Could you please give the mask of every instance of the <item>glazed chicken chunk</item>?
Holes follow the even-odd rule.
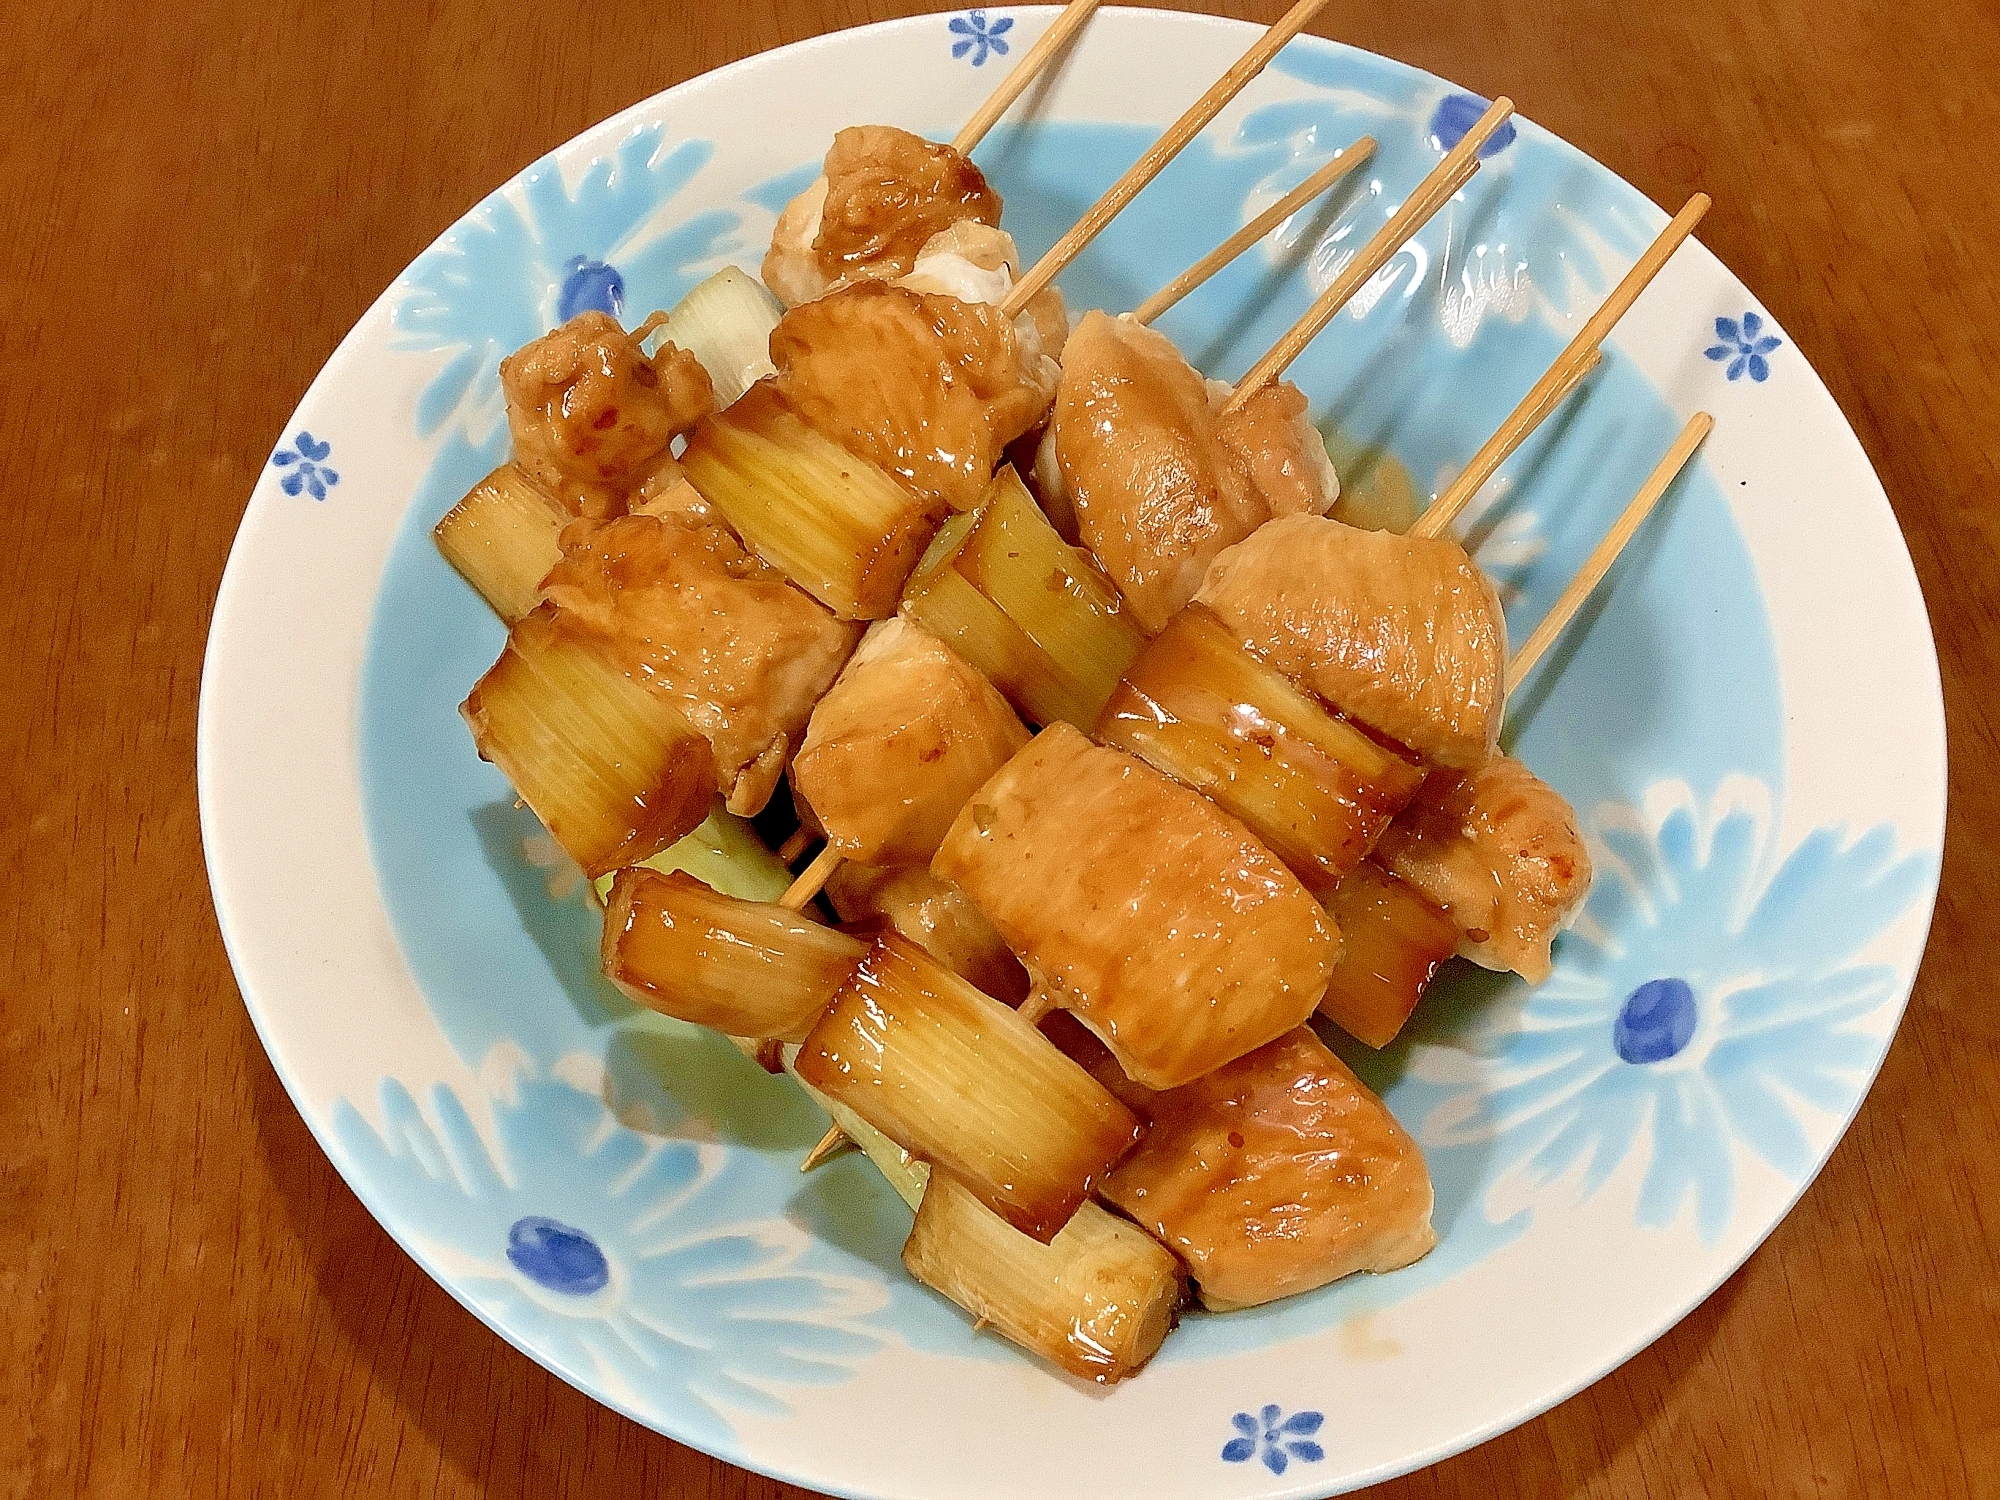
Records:
[[[1137,1148],[1116,1167],[1101,1188],[1102,1196],[1175,1251],[1189,1267],[1205,1306],[1220,1311],[1253,1306],[1313,1289],[1358,1271],[1387,1272],[1421,1259],[1437,1241],[1431,1222],[1433,1188],[1421,1151],[1384,1105],[1309,1029],[1301,1027],[1213,1073],[1135,1106],[1152,1123]]]
[[[931,874],[927,867],[916,864],[882,867],[849,862],[842,865],[827,882],[826,894],[843,923],[860,924],[880,920],[918,945],[939,962],[1003,1004],[1017,1007],[1028,993],[1029,983],[1025,970],[993,926],[961,889]]]
[[[1054,512],[1073,512],[1076,532],[1116,582],[1146,630],[1155,632],[1194,595],[1212,559],[1277,514],[1323,513],[1338,491],[1319,434],[1303,421],[1305,398],[1289,384],[1260,390],[1241,410],[1224,418],[1218,409],[1229,387],[1211,388],[1165,336],[1130,320],[1092,312],[1085,315],[1068,341],[1048,436],[1060,496],[1043,496]],[[1038,460],[1038,474],[1052,466]]]
[[[709,742],[716,761],[718,788],[731,811],[748,817],[763,809],[807,725],[813,706],[830,686],[859,639],[860,627],[840,621],[744,548],[729,529],[690,510],[667,514],[574,521],[562,533],[563,556],[543,584],[543,595],[564,618],[583,624],[610,642],[628,670],[666,697]]]
[[[1198,596],[1247,648],[1360,723],[1438,764],[1462,770],[1479,767],[1493,754],[1502,716],[1506,650],[1505,622],[1494,587],[1456,542],[1361,530],[1323,517],[1300,515],[1276,519],[1214,560]]]
[[[878,865],[929,860],[967,798],[1029,741],[1029,732],[993,686],[938,638],[899,617],[874,624],[832,687],[814,709],[792,769],[793,782],[832,844],[848,858]]]
[[[998,226],[1003,202],[977,167],[951,147],[885,125],[848,127],[838,132],[826,157],[823,175],[789,204],[780,216],[762,270],[764,282],[789,306],[796,306],[850,281],[870,277],[893,280],[911,271],[922,248],[937,234],[967,220]]]
[[[1049,726],[969,799],[932,863],[933,873],[962,887],[989,918],[1056,1004],[1070,1009],[1107,1044],[1129,1076],[1150,1087],[1169,1088],[1196,1078],[1298,1026],[1316,1007],[1340,948],[1334,925],[1286,867],[1214,804],[1122,752],[1094,745],[1072,726]]]
[[[1499,755],[1466,775],[1433,771],[1413,802],[1393,821],[1376,846],[1375,858],[1444,911],[1459,933],[1458,952],[1488,969],[1516,972],[1533,984],[1549,978],[1553,937],[1583,903],[1592,880],[1592,863],[1572,810],[1562,796],[1514,757]]]
[[[563,501],[573,514],[602,517],[621,513],[631,492],[655,473],[672,467],[671,441],[716,407],[712,381],[696,357],[668,342],[650,357],[640,348],[648,327],[628,333],[614,317],[595,310],[583,312],[501,361],[500,371],[517,462]]]
[[[993,306],[866,281],[787,312],[770,338],[779,392],[807,425],[892,474],[916,499],[954,510],[973,509],[1009,444],[1038,423],[1054,391],[1056,368]]]

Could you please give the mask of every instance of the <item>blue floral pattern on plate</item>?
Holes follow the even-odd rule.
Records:
[[[295,497],[305,491],[316,501],[324,501],[329,488],[338,483],[341,476],[325,462],[330,455],[330,441],[315,439],[309,431],[302,429],[295,435],[293,449],[281,449],[273,455],[270,463],[281,471],[280,486],[285,494]]]
[[[1430,119],[1429,133],[1434,146],[1442,152],[1448,152],[1458,144],[1486,112],[1492,102],[1468,93],[1453,93],[1445,96],[1438,104]],[[1513,143],[1518,133],[1514,120],[1510,118],[1500,125],[1480,148],[1479,155],[1483,160],[1495,157]]]
[[[497,1140],[490,1149],[460,1097],[441,1087],[429,1096],[431,1120],[401,1084],[387,1079],[379,1089],[380,1133],[345,1101],[337,1109],[334,1129],[343,1149],[365,1168],[372,1195],[425,1257],[495,1326],[534,1335],[537,1355],[574,1371],[631,1385],[628,1397],[643,1407],[705,1410],[711,1439],[727,1434],[730,1408],[784,1416],[783,1387],[838,1383],[884,1343],[873,1322],[884,1301],[872,1284],[805,1267],[808,1235],[782,1217],[744,1222],[729,1215],[721,1148],[687,1139],[651,1135],[623,1126],[601,1100],[563,1081],[516,1072],[506,1093],[490,1099]]]
[[[1728,361],[1726,377],[1732,383],[1747,375],[1755,382],[1761,383],[1769,379],[1770,369],[1767,357],[1782,345],[1782,339],[1764,332],[1764,319],[1754,311],[1746,311],[1741,320],[1719,315],[1714,322],[1715,334],[1719,342],[1703,351],[1709,359],[1717,362]]]
[[[1325,1419],[1319,1411],[1301,1411],[1286,1417],[1278,1404],[1266,1404],[1257,1415],[1240,1411],[1230,1419],[1238,1435],[1220,1450],[1223,1462],[1245,1463],[1257,1457],[1274,1476],[1285,1473],[1291,1461],[1318,1462],[1324,1458],[1324,1448],[1314,1439]]]
[[[1551,980],[1511,1004],[1491,1006],[1469,1030],[1458,1065],[1434,1054],[1426,1064],[1457,1085],[1419,1129],[1425,1147],[1492,1146],[1490,1182],[1515,1169],[1542,1185],[1580,1167],[1582,1193],[1593,1195],[1634,1152],[1645,1152],[1637,1220],[1646,1227],[1667,1227],[1692,1199],[1697,1232],[1706,1243],[1716,1242],[1733,1214],[1737,1143],[1789,1179],[1802,1180],[1815,1159],[1799,1109],[1843,1110],[1881,1049],[1879,1039],[1854,1028],[1896,996],[1894,970],[1853,961],[1862,949],[1923,895],[1935,864],[1931,856],[1896,857],[1891,830],[1878,827],[1850,841],[1832,827],[1809,833],[1766,880],[1760,873],[1769,819],[1769,793],[1743,780],[1723,788],[1704,816],[1684,784],[1655,788],[1656,818],[1622,808],[1599,809],[1595,880],[1584,913],[1559,946],[1560,961]]]
[[[1013,25],[1013,18],[1004,15],[990,20],[983,9],[974,9],[950,20],[948,28],[955,38],[951,48],[952,58],[959,59],[969,56],[971,64],[976,67],[983,65],[990,53],[1003,56],[1009,52],[1009,43],[1003,38]]]

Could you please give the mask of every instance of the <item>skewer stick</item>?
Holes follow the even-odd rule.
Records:
[[[961,155],[969,155],[998,120],[1088,20],[1099,4],[1099,0],[1071,0],[1064,10],[1020,60],[949,143]]]
[[[1519,647],[1508,666],[1506,694],[1513,695],[1566,625],[1604,577],[1620,553],[1711,431],[1715,422],[1711,414],[1702,411],[1689,420],[1680,435],[1526,641]]]
[[[815,835],[807,827],[801,826],[776,851],[779,862],[789,867],[811,844]]]
[[[1711,201],[1706,194],[1696,193],[1640,257],[1554,363],[1458,477],[1409,530],[1411,535],[1429,537],[1440,535],[1504,461],[1548,415],[1600,357],[1599,346],[1705,215]]]
[[[790,911],[801,911],[816,897],[844,860],[838,848],[830,843],[821,848],[818,854],[805,870],[799,874],[777,903]]]
[[[1220,112],[1323,7],[1329,0],[1298,0],[1288,13],[1264,32],[1257,42],[1138,159],[1058,242],[1017,282],[1000,307],[1003,317],[1010,320],[1022,311],[1159,172]]]
[[[803,1159],[799,1169],[801,1173],[809,1173],[850,1150],[858,1149],[839,1124],[831,1126]]]
[[[1139,305],[1129,316],[1141,325],[1151,323],[1279,225],[1371,158],[1378,144],[1373,137],[1364,135],[1242,228]]]
[[[1225,415],[1241,407],[1257,389],[1278,378],[1346,304],[1449,199],[1459,191],[1478,169],[1480,149],[1512,112],[1512,102],[1504,97],[1496,100],[1460,142],[1442,160],[1314,302],[1305,315],[1251,368],[1223,408]]]

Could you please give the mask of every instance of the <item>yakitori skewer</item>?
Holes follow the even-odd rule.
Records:
[[[1374,137],[1365,135],[1343,149],[1285,195],[1141,303],[1129,315],[1135,322],[1150,324],[1308,204],[1371,159],[1378,145]]]
[[[1237,409],[1261,386],[1279,377],[1347,303],[1382,268],[1401,246],[1472,178],[1479,166],[1479,151],[1513,112],[1512,102],[1504,97],[1495,100],[1410,197],[1400,206],[1374,238],[1340,272],[1303,317],[1258,361],[1239,383],[1225,410]]]
[[[1001,308],[1008,317],[1018,314],[1127,206],[1220,111],[1259,75],[1280,50],[1310,22],[1329,0],[1300,0],[1274,24],[1187,111],[1182,114],[1014,286]]]
[[[960,155],[968,156],[1011,106],[1084,25],[1098,6],[1101,0],[1072,0],[1062,12],[967,121],[950,144]]]

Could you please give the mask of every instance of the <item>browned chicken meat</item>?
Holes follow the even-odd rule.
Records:
[[[630,492],[658,470],[671,468],[670,443],[716,406],[711,380],[696,357],[668,342],[650,357],[640,347],[648,327],[629,334],[613,316],[595,310],[584,312],[502,360],[500,367],[516,461],[560,498],[573,513],[599,517],[621,513]]]
[[[1011,1006],[1018,1006],[1028,993],[1028,976],[994,927],[961,889],[935,876],[922,864],[880,867],[850,862],[842,865],[829,880],[825,892],[843,923],[860,924],[878,918],[927,951],[931,956],[987,994]]]
[[[964,220],[998,226],[1003,202],[977,167],[954,149],[890,126],[851,126],[838,132],[825,159],[823,175],[788,205],[779,218],[762,270],[764,281],[790,307],[806,302],[843,283],[867,276],[893,280],[911,271],[922,248],[937,234]]]
[[[770,338],[779,391],[807,424],[893,475],[918,499],[960,511],[974,508],[1009,443],[1038,423],[1054,391],[1056,365],[1030,348],[1015,325],[990,305],[866,281],[787,312]]]
[[[1468,775],[1437,771],[1378,841],[1374,857],[1445,912],[1459,933],[1459,953],[1489,969],[1516,972],[1534,984],[1549,977],[1553,937],[1587,897],[1592,875],[1591,861],[1571,808],[1562,796],[1515,758],[1499,754]]]
[[[1213,1073],[1133,1107],[1152,1122],[1140,1145],[1117,1166],[1101,1188],[1102,1196],[1168,1245],[1188,1265],[1206,1307],[1221,1311],[1257,1305],[1321,1286],[1358,1271],[1385,1272],[1410,1264],[1433,1248],[1433,1187],[1420,1150],[1383,1104],[1310,1030],[1301,1027]]]
[[[1029,741],[1028,730],[992,685],[937,637],[897,617],[874,624],[836,681],[814,710],[792,768],[793,782],[833,844],[847,858],[877,865],[928,861],[968,797]]]
[[[1276,514],[1323,513],[1338,492],[1323,444],[1304,417],[1305,399],[1292,385],[1266,387],[1235,413],[1220,415],[1229,387],[1208,385],[1165,336],[1127,319],[1091,312],[1081,320],[1067,345],[1046,446],[1054,463],[1037,458],[1047,506],[1056,513],[1073,512],[1076,532],[1123,591],[1140,623],[1153,632],[1193,597],[1211,560]]]
[[[1506,649],[1505,620],[1492,584],[1455,542],[1360,530],[1320,516],[1277,518],[1214,560],[1198,596],[1249,649],[1359,722],[1441,766],[1477,768],[1493,753],[1502,716]]]
[[[1058,723],[1046,729],[966,803],[933,862],[932,872],[963,887],[1057,1004],[1070,1009],[1105,1041],[1129,1075],[1150,1087],[1168,1088],[1194,1079],[1299,1025],[1317,1005],[1340,947],[1332,923],[1287,868],[1214,804],[1120,751],[1095,746],[1072,726]]]
[[[588,626],[610,641],[630,672],[649,682],[708,740],[714,752],[719,789],[733,812],[752,816],[766,804],[820,697],[825,693],[856,644],[861,627],[841,622],[744,548],[726,528],[683,513],[575,521],[562,533],[563,557],[544,582],[543,594],[565,618]]]

